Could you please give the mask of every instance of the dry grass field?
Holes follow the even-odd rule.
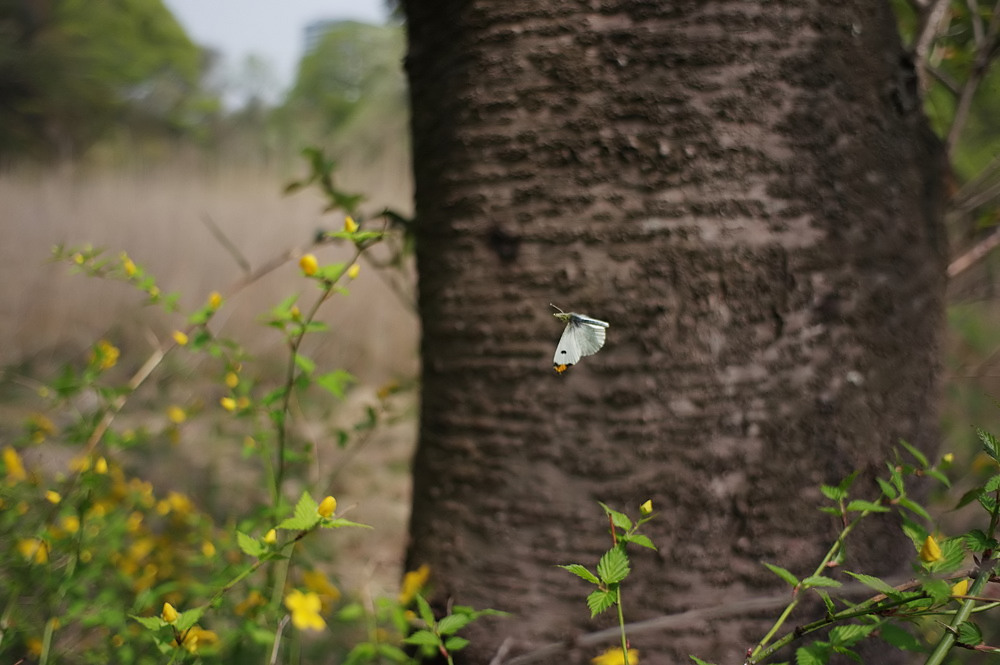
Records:
[[[67,264],[48,261],[53,244],[105,247],[112,258],[125,251],[157,279],[163,292],[178,291],[183,312],[199,307],[213,290],[224,291],[244,275],[235,257],[215,238],[205,220],[210,218],[254,269],[287,252],[307,247],[318,229],[341,229],[343,214],[323,214],[324,200],[310,188],[288,196],[282,192],[287,181],[305,175],[305,165],[288,175],[242,163],[223,167],[180,158],[146,168],[53,170],[15,169],[0,174],[0,369],[0,448],[32,408],[31,376],[49,376],[63,362],[84,362],[87,347],[104,336],[121,348],[122,372],[136,369],[150,353],[153,341],[184,325],[184,316],[143,305],[143,295],[124,284],[71,274]],[[412,275],[383,274],[366,263],[347,296],[337,296],[320,311],[332,332],[310,336],[302,349],[325,370],[346,369],[360,378],[343,402],[308,406],[314,422],[298,422],[300,437],[315,442],[318,460],[308,479],[321,491],[335,494],[343,507],[356,504],[349,517],[375,526],[374,531],[337,531],[334,556],[352,569],[352,587],[392,585],[398,578],[409,507],[408,467],[415,436],[415,390],[397,397],[395,408],[403,416],[381,430],[356,454],[339,450],[328,435],[330,423],[346,426],[358,420],[378,387],[391,379],[410,384],[417,374],[417,320],[411,304],[385,281],[394,277],[404,294],[412,293]],[[246,491],[264,492],[260,477],[240,460],[240,439],[227,440],[216,423],[203,419],[186,424],[179,442],[164,454],[132,461],[132,471],[152,479],[157,494],[176,488],[189,492],[222,517],[239,516],[234,502]],[[317,292],[292,259],[227,302],[211,325],[218,334],[237,339],[256,355],[264,372],[277,369],[288,357],[278,332],[259,323],[259,316],[294,292],[307,304]],[[408,157],[402,152],[373,159],[342,158],[337,183],[344,190],[365,193],[364,212],[372,215],[386,206],[408,213],[411,199]],[[144,387],[120,418],[121,425],[158,427],[167,404],[213,399],[190,356],[184,369],[168,363],[163,368],[171,388]],[[350,249],[326,245],[315,252],[322,263],[348,258]],[[73,452],[51,448],[35,455],[48,456],[53,467]]]

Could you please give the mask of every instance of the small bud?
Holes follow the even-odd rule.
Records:
[[[232,412],[236,410],[237,405],[236,400],[231,397],[224,397],[220,399],[220,405],[226,410]]]
[[[951,596],[964,596],[968,591],[969,586],[969,582],[968,578],[966,578],[961,580],[951,587]]]
[[[225,384],[230,388],[235,388],[239,383],[239,377],[237,373],[233,372],[228,372],[225,377]]]
[[[299,264],[302,271],[306,276],[313,276],[318,270],[318,262],[314,254],[305,254],[300,259]]]
[[[350,266],[347,271],[347,274],[350,279],[356,279],[360,271],[360,265],[356,263]]]
[[[333,496],[328,496],[323,499],[318,508],[318,512],[323,518],[329,517],[335,512],[337,504],[336,500]]]
[[[940,547],[932,535],[928,535],[921,548],[919,554],[920,559],[927,563],[932,563],[942,559],[943,555]]]
[[[186,421],[187,415],[184,409],[174,404],[173,406],[169,407],[167,411],[168,419],[174,424],[178,425]]]
[[[646,500],[640,507],[640,511],[643,516],[648,515],[652,513],[653,509],[652,502],[651,500]]]
[[[272,528],[264,535],[263,540],[264,543],[271,545],[276,544],[277,540],[276,530]]]
[[[61,495],[57,492],[53,490],[49,490],[45,492],[45,497],[51,504],[56,504],[60,503],[61,499]]]
[[[218,291],[214,291],[210,294],[208,303],[211,309],[216,310],[221,306],[223,302],[223,297]]]
[[[357,231],[359,227],[357,223],[353,219],[350,215],[345,218],[344,230],[349,233],[353,233]]]
[[[163,608],[161,614],[161,618],[170,625],[178,619],[179,615],[176,609],[169,603],[164,603]]]
[[[172,336],[175,342],[180,346],[184,346],[188,344],[189,339],[188,335],[183,332],[178,330],[173,332]]]

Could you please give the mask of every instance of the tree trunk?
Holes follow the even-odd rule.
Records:
[[[929,450],[936,439],[938,355],[944,280],[939,144],[928,130],[889,7],[877,0],[767,3],[641,0],[408,0],[408,19],[423,369],[423,398],[408,565],[431,564],[435,601],[509,610],[514,617],[483,621],[466,634],[474,641],[459,662],[485,663],[508,636],[517,651],[613,624],[613,611],[592,621],[584,601],[588,587],[555,564],[578,562],[591,566],[611,544],[598,500],[632,514],[649,498],[660,515],[646,529],[660,550],[633,552],[634,571],[624,586],[624,616],[632,621],[787,591],[760,563],[765,560],[808,575],[830,543],[837,526],[820,512],[819,483],[835,483],[853,469],[878,470],[900,437]],[[645,663],[682,663],[690,652],[714,662],[741,662],[766,625],[759,614],[634,639]],[[557,376],[549,361],[562,330],[548,303],[610,322],[605,349]],[[905,567],[914,553],[891,529],[872,529],[853,548],[855,569],[878,574]],[[594,650],[547,662],[588,662]],[[870,484],[860,484],[865,499],[877,494]]]

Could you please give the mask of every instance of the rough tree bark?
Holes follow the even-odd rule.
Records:
[[[516,612],[476,627],[464,662],[485,663],[508,635],[518,650],[611,624],[611,616],[592,622],[583,601],[588,588],[554,564],[595,560],[610,545],[597,500],[633,514],[650,497],[661,516],[649,526],[658,553],[637,552],[624,610],[631,621],[771,593],[782,586],[758,563],[765,559],[806,575],[827,547],[836,527],[818,511],[818,484],[879,467],[899,437],[929,449],[936,439],[936,387],[945,259],[941,226],[940,149],[922,117],[914,81],[886,3],[875,0],[751,3],[744,0],[410,0],[404,3],[408,22],[423,369],[423,399],[408,564],[433,567],[434,599]],[[690,652],[717,662],[740,662],[764,625],[758,615],[635,640],[645,663],[683,662]],[[558,377],[549,360],[562,329],[548,303],[610,321],[606,349]],[[857,567],[877,574],[900,568],[913,553],[890,530],[871,531],[854,548]],[[558,660],[586,662],[590,652]]]

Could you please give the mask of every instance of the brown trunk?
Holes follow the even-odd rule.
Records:
[[[508,635],[519,650],[612,624],[612,612],[592,622],[584,602],[587,585],[554,565],[578,561],[592,566],[610,543],[598,500],[635,515],[640,502],[652,498],[660,517],[648,526],[660,552],[634,552],[635,570],[625,585],[625,618],[636,620],[773,593],[782,585],[759,565],[762,559],[808,575],[835,532],[816,487],[857,469],[877,469],[899,437],[929,449],[936,438],[936,385],[944,274],[937,144],[926,128],[890,11],[880,0],[772,3],[640,0],[411,0],[405,3],[409,29],[423,366],[423,406],[411,528],[410,565],[431,564],[436,600],[509,610],[516,616],[476,627],[465,662],[485,663]],[[740,662],[764,626],[758,616],[635,639],[646,663],[682,662],[690,652],[717,662]],[[563,326],[551,316],[549,303],[611,322],[605,349],[558,376],[550,359]],[[912,551],[891,532],[873,530],[854,546],[857,567],[878,574],[904,566]],[[548,662],[587,662],[594,651]]]

